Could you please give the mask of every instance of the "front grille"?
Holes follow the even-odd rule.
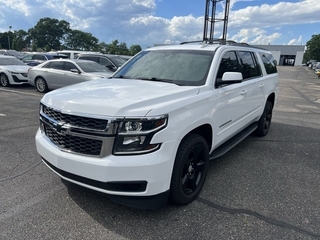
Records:
[[[100,130],[101,131],[106,130],[108,122],[108,120],[91,118],[79,116],[65,114],[43,105],[43,113],[58,122],[63,122],[72,126],[80,128],[96,130]]]
[[[40,127],[51,142],[57,146],[62,151],[83,155],[102,158],[111,154],[118,125],[111,118],[107,119],[101,119],[65,114],[60,111],[41,104],[40,113]]]
[[[46,124],[44,125],[45,129],[45,133],[48,138],[56,145],[60,148],[66,150],[64,151],[68,151],[81,154],[97,156],[100,155],[101,150],[102,146],[102,140],[92,139],[69,135],[63,135],[59,134],[56,130],[50,127],[50,126]]]
[[[28,82],[28,79],[19,79],[17,76],[13,75],[12,75],[14,82],[19,82],[17,83],[24,82]]]

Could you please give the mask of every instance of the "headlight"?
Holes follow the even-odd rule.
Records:
[[[119,124],[119,128],[114,147],[114,155],[133,154],[141,154],[146,153],[157,150],[160,147],[161,143],[150,144],[152,138],[155,133],[166,127],[168,118],[167,114],[162,116],[155,117],[149,118],[138,118],[126,119],[122,120]]]
[[[8,72],[10,72],[12,74],[21,74],[18,72],[16,72],[8,70]]]

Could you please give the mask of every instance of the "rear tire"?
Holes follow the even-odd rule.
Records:
[[[258,122],[258,127],[255,132],[256,135],[262,137],[267,135],[269,131],[271,123],[272,117],[273,105],[268,99],[267,101],[264,110],[264,111]]]
[[[45,93],[49,91],[47,90],[49,90],[46,82],[44,78],[40,77],[39,77],[35,80],[35,84],[37,91],[41,92],[39,93]]]
[[[204,184],[208,169],[209,165],[209,152],[207,143],[204,138],[199,135],[195,134],[190,134],[184,138],[179,146],[174,165],[171,182],[170,190],[170,194],[169,198],[173,203],[181,205],[187,204],[191,202],[196,199],[200,192]]]
[[[10,85],[9,79],[8,78],[6,74],[5,73],[1,73],[0,78],[0,82],[1,86],[5,87],[9,87]]]

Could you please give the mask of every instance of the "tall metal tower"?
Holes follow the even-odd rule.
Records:
[[[203,42],[207,42],[209,43],[218,40],[226,41],[227,35],[227,30],[228,20],[229,10],[230,0],[206,0],[206,5],[205,16],[204,25]],[[221,1],[225,1],[225,7],[224,18],[216,18],[216,4],[219,2],[223,2]],[[215,24],[219,22],[223,22],[223,31],[222,38],[219,39],[215,38],[214,39]]]

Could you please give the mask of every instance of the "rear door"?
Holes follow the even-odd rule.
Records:
[[[251,122],[255,119],[260,116],[262,111],[264,107],[264,96],[263,92],[264,88],[264,78],[262,72],[261,67],[257,60],[257,55],[252,51],[248,51],[244,50],[242,51],[238,51],[239,56],[241,65],[241,72],[243,76],[243,81],[246,86],[247,84],[246,90],[247,90],[246,94],[245,103],[247,111],[246,115],[244,119],[245,122]]]

